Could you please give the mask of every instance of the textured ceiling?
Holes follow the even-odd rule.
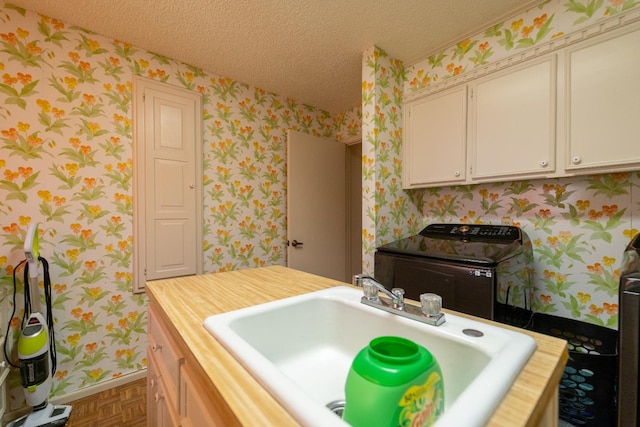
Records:
[[[434,53],[521,11],[538,1],[512,0],[152,0],[10,0],[13,4],[136,46],[195,66],[222,77],[228,77],[335,113],[347,110],[361,103],[361,68],[362,53],[375,44],[385,50],[390,56],[410,65]]]

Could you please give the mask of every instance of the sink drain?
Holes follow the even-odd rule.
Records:
[[[345,401],[340,399],[339,400],[335,400],[327,404],[326,407],[332,411],[335,414],[341,418],[342,418],[343,412],[345,405]]]
[[[474,329],[464,329],[462,332],[466,335],[473,337],[481,337],[484,335],[481,331]]]

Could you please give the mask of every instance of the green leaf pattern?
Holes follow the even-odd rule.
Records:
[[[132,294],[133,202],[132,78],[136,74],[199,92],[203,95],[204,241],[206,273],[286,263],[286,132],[291,129],[342,141],[362,136],[363,271],[373,272],[373,255],[377,246],[413,234],[432,221],[497,223],[507,215],[530,235],[535,255],[534,274],[537,290],[533,304],[538,311],[564,315],[616,328],[617,322],[616,290],[620,257],[625,244],[637,232],[640,203],[640,174],[634,173],[402,191],[402,95],[508,55],[511,49],[524,49],[572,29],[573,22],[588,13],[554,0],[432,56],[409,68],[377,46],[365,51],[362,58],[362,105],[335,114],[134,47],[16,7],[2,6],[2,27],[0,31],[0,157],[0,286],[12,289],[12,272],[21,260],[26,227],[30,221],[40,222],[41,254],[50,261],[59,358],[51,394],[62,395],[146,368],[146,296]],[[577,26],[635,6],[638,2],[605,2]],[[22,392],[14,372],[11,377],[11,408],[22,406]],[[523,27],[534,27],[525,35]],[[15,320],[11,335],[17,334]]]
[[[360,135],[360,107],[334,115],[293,100],[109,39],[27,11],[1,5],[3,20],[0,36],[0,231],[0,285],[13,292],[13,270],[23,257],[24,231],[31,220],[40,223],[41,253],[50,263],[59,358],[51,393],[60,395],[146,368],[146,296],[132,294],[133,131],[132,84],[134,74],[201,92],[204,102],[204,139],[205,271],[212,272],[285,263],[286,224],[286,136],[288,128],[339,140]],[[24,401],[16,373],[12,373],[11,405],[18,408]],[[402,116],[397,108],[394,116],[383,120],[398,123]],[[22,283],[22,266],[16,277]],[[401,101],[401,91],[393,95]]]

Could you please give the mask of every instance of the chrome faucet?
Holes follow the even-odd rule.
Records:
[[[404,299],[404,289],[400,288],[393,288],[389,290],[382,284],[373,277],[367,275],[357,274],[352,277],[352,284],[363,288],[364,295],[361,299],[361,303],[373,307],[417,321],[435,326],[439,326],[445,322],[445,315],[441,312],[442,300],[440,296],[432,293],[425,293],[420,296],[421,302],[421,306],[417,306],[412,304],[405,304]],[[380,291],[387,296],[387,298],[378,296]]]
[[[366,275],[354,275],[352,279],[352,285],[362,287],[366,299],[372,302],[380,303],[380,299],[378,295],[379,291],[388,296],[391,301],[393,301],[394,307],[399,310],[404,310],[404,289],[400,288],[394,288],[390,291],[382,284],[375,279],[374,277]]]

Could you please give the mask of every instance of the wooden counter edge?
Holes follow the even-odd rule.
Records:
[[[509,392],[488,423],[488,427],[506,426],[505,422],[517,413],[519,416],[526,415],[527,420],[524,427],[536,427],[548,424],[540,424],[549,415],[547,411],[552,404],[557,412],[558,386],[568,359],[567,345],[565,340],[531,331],[506,325],[498,324],[500,326],[531,336],[536,340],[537,348],[515,381]],[[532,382],[538,382],[540,378],[546,378],[543,383],[530,387]],[[532,408],[527,414],[523,412],[524,407]],[[526,402],[534,399],[537,403],[533,405]],[[532,371],[546,369],[544,374]],[[553,425],[557,425],[557,414]],[[555,403],[552,399],[556,399]]]

